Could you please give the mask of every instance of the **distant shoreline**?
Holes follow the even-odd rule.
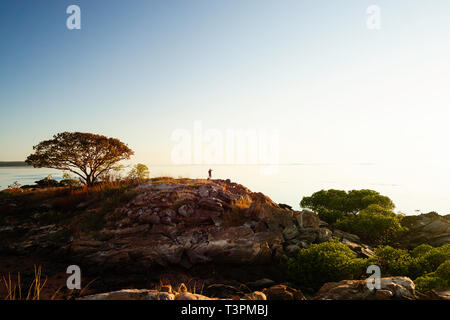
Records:
[[[22,161],[0,161],[0,167],[30,167],[26,162]]]

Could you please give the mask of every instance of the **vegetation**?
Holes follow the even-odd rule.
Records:
[[[331,224],[349,215],[357,215],[361,210],[365,209],[371,205],[377,205],[387,210],[392,210],[396,207],[390,198],[381,195],[376,191],[364,189],[362,190],[352,190],[348,192],[340,190],[330,189],[332,190],[322,190],[313,194],[312,196],[303,198],[300,203],[300,207],[309,208],[318,213],[321,220],[325,221]]]
[[[364,272],[364,259],[358,259],[356,254],[347,246],[334,239],[325,242],[311,245],[308,249],[303,249],[299,252],[296,260],[288,264],[288,268],[289,276],[303,289],[316,291],[325,283],[357,278]]]
[[[358,235],[364,243],[367,243],[373,245],[388,244],[395,240],[401,232],[406,231],[406,228],[402,227],[400,221],[400,217],[393,212],[382,207],[376,204],[373,204],[360,211],[358,215],[340,218],[333,226],[338,229]]]
[[[432,247],[428,245],[422,245],[410,251],[403,249],[394,248],[390,246],[380,247],[375,250],[376,256],[370,259],[369,263],[379,265],[383,272],[383,274],[395,276],[406,276],[415,279],[428,273],[433,272],[443,263],[448,260],[450,260],[450,244],[439,247]]]
[[[149,173],[150,175],[149,168],[145,165],[140,163],[133,166],[133,167],[128,175],[128,178],[134,180],[145,180],[149,179]]]
[[[133,189],[138,184],[134,181],[127,180],[99,183],[92,187],[88,188],[53,187],[49,188],[31,190],[27,189],[18,191],[12,190],[7,190],[0,192],[0,224],[6,223],[7,217],[16,219],[28,217],[36,213],[40,214],[36,217],[36,222],[45,224],[54,223],[64,224],[67,227],[80,225],[81,230],[89,232],[101,229],[105,223],[105,215],[114,211],[114,209],[136,196],[138,192]],[[10,203],[16,203],[21,205],[11,207]]]
[[[397,238],[406,229],[401,226],[401,220],[402,216],[395,214],[392,210],[396,207],[391,199],[372,190],[352,190],[348,192],[341,190],[322,190],[313,194],[311,197],[304,197],[300,203],[301,207],[309,208],[317,212],[320,219],[329,223],[333,227],[358,235],[365,242],[372,245],[388,244]]]
[[[8,185],[8,189],[16,189],[20,188],[21,184],[20,186],[20,182],[19,184],[18,181],[14,181],[11,185]]]
[[[447,260],[438,267],[435,272],[428,273],[418,278],[414,281],[416,286],[417,290],[424,292],[435,289],[443,289],[445,290],[450,288],[450,260]]]
[[[381,268],[382,276],[406,276],[413,279],[419,291],[425,291],[433,289],[450,289],[450,244],[439,247],[432,247],[428,245],[422,245],[410,251],[387,246],[375,248],[375,256],[368,259],[357,258],[356,254],[345,245],[334,239],[318,244],[313,244],[310,248],[300,250],[296,259],[288,264],[289,277],[302,288],[317,290],[325,283],[351,279],[357,279],[364,275],[367,266],[374,264]]]
[[[29,165],[25,162],[19,161],[0,161],[0,167],[26,167]]]
[[[70,132],[63,132],[54,136],[53,139],[44,141],[32,148],[36,151],[27,158],[26,163],[39,168],[43,167],[63,170],[71,172],[77,175],[86,186],[93,186],[97,181],[100,176],[106,174],[115,168],[120,161],[130,158],[134,153],[127,145],[116,139],[90,133]]]
[[[7,293],[3,300],[39,300],[41,296],[41,292],[46,284],[47,280],[42,281],[41,276],[41,267],[34,267],[34,277],[31,283],[26,291],[22,292],[23,288],[20,273],[18,273],[14,280],[9,273],[7,277],[2,276],[2,282]],[[52,298],[52,300],[57,293],[57,291]]]

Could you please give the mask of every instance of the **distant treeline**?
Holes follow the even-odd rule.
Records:
[[[29,166],[26,162],[22,161],[0,161],[0,167],[20,167]]]

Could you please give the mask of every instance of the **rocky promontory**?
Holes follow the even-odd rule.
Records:
[[[164,279],[197,283],[201,282],[206,294],[220,298],[231,298],[237,295],[244,299],[274,299],[278,297],[305,298],[302,292],[286,281],[286,263],[294,259],[299,251],[334,237],[347,246],[361,258],[372,257],[374,249],[360,242],[358,236],[338,230],[333,230],[313,212],[308,210],[298,211],[274,202],[262,193],[253,192],[241,185],[227,180],[157,178],[127,189],[125,195],[103,192],[101,197],[81,194],[72,191],[67,201],[67,195],[47,197],[40,195],[39,201],[18,201],[14,198],[2,198],[0,205],[6,212],[2,217],[4,223],[0,227],[0,254],[18,256],[37,256],[62,263],[79,265],[83,272],[98,280],[92,285],[96,292],[114,292],[97,296],[91,299],[109,299],[113,297],[140,297],[144,299],[181,299],[188,291],[148,291],[148,288]],[[353,290],[362,286],[356,282],[324,286],[316,295],[316,299],[345,298],[345,290]],[[386,298],[399,297],[397,289],[409,298],[415,297],[409,282],[386,280],[404,286],[405,290],[392,286],[391,294],[385,292]],[[124,288],[141,288],[136,291],[123,291]],[[421,232],[426,232],[430,227],[426,223]],[[439,241],[449,241],[440,236]],[[411,224],[422,225],[414,220]]]

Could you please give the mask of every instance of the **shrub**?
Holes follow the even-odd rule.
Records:
[[[396,276],[409,276],[411,266],[414,260],[409,253],[408,250],[401,249],[397,249],[390,246],[383,247],[375,248],[375,256],[369,259],[370,264],[374,264],[378,265],[381,269],[383,276],[387,275]]]
[[[80,181],[75,179],[64,179],[59,182],[59,186],[64,187],[69,187],[73,188],[77,187],[81,187],[82,185]]]
[[[324,283],[356,278],[364,272],[365,261],[362,259],[358,259],[356,254],[348,247],[335,239],[330,240],[319,244],[313,244],[310,248],[300,250],[296,259],[288,264],[288,269],[289,275],[302,289],[309,289],[318,290]]]
[[[410,273],[412,278],[426,274],[435,271],[441,264],[450,259],[450,244],[448,244],[443,246],[434,248],[430,246],[424,245],[418,247],[413,250],[411,254],[415,259],[415,265],[411,269]]]
[[[416,258],[417,258],[422,256],[434,248],[430,245],[426,244],[422,244],[415,248],[411,251],[411,255]]]
[[[362,241],[372,245],[388,244],[397,238],[399,234],[406,229],[401,226],[400,219],[395,213],[378,205],[372,204],[355,216],[349,216],[339,219],[333,226],[339,229],[358,235]]]
[[[407,250],[393,248],[389,246],[384,247],[380,247],[375,250],[375,256],[369,259],[370,263],[379,265],[383,274],[395,276],[407,276],[413,279],[435,271],[440,265],[446,261],[450,260],[450,245],[446,245],[434,248],[428,245],[420,245],[410,252]]]
[[[450,260],[447,260],[438,267],[436,271],[422,276],[417,278],[414,282],[418,291],[423,292],[429,291],[435,289],[443,289],[445,290],[450,289]]]

